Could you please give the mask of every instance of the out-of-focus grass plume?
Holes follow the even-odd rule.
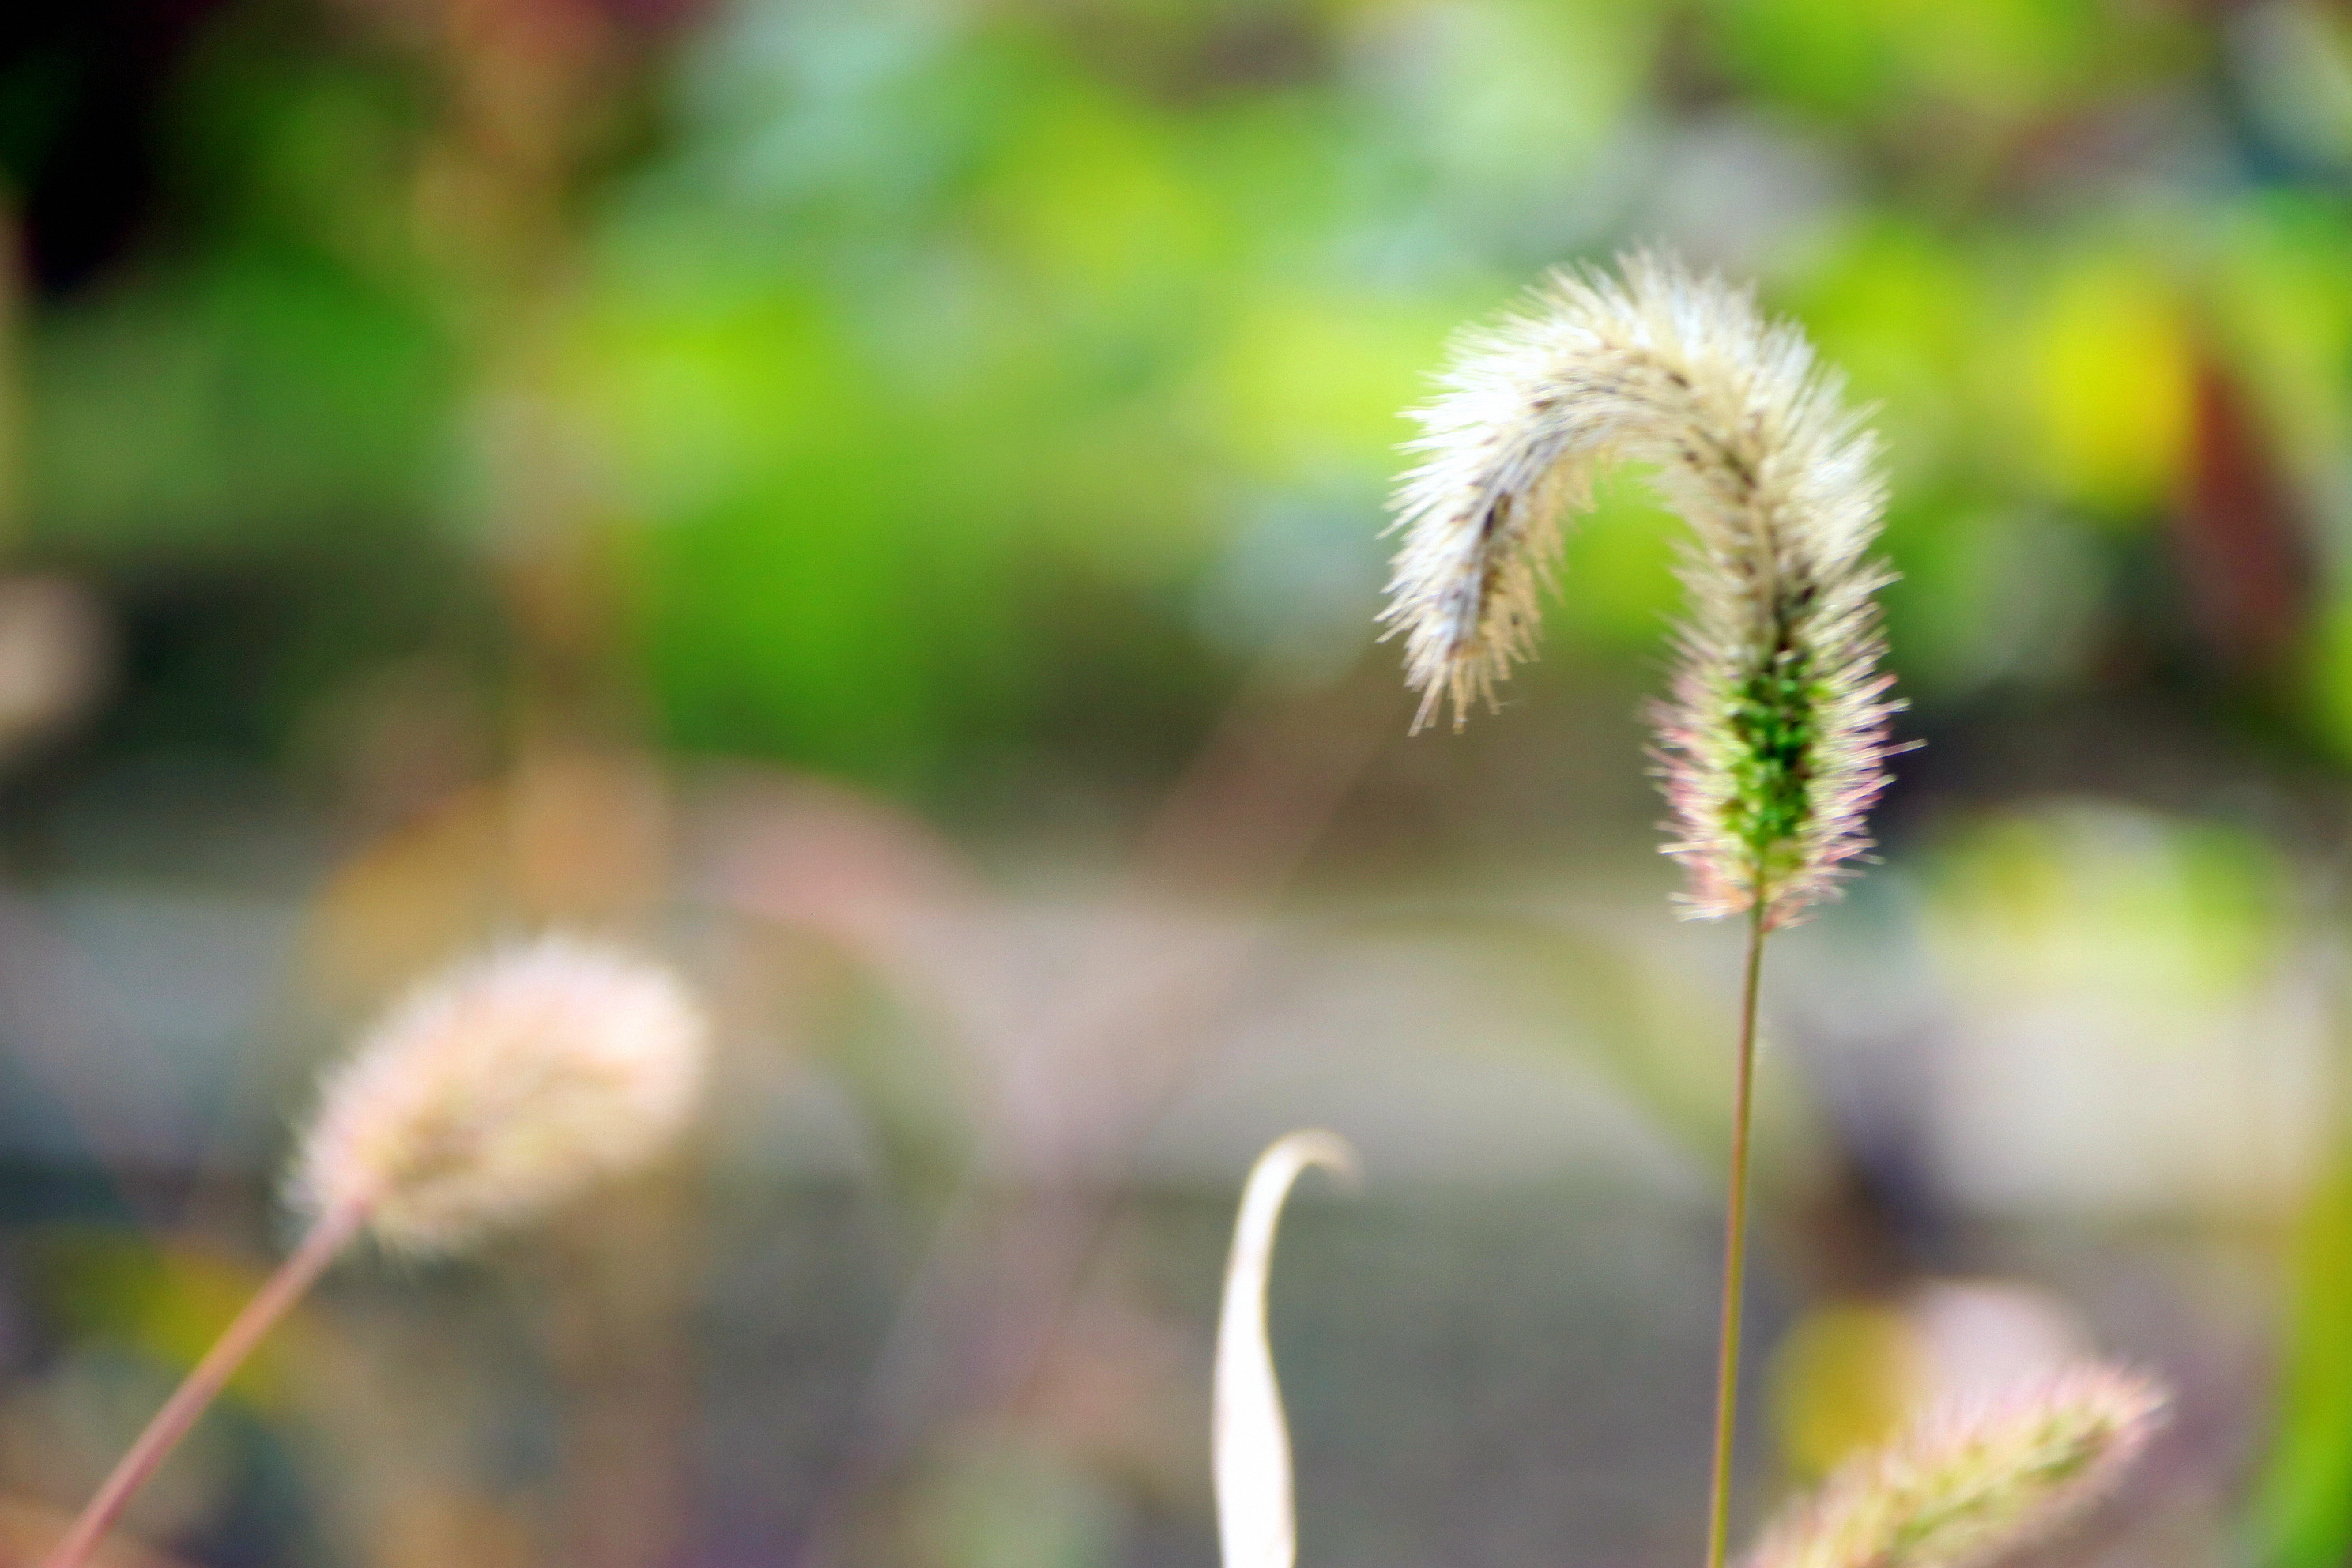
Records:
[[[1931,1410],[1885,1445],[1851,1461],[1766,1534],[1748,1560],[1752,1568],[1964,1568],[1990,1563],[2052,1532],[2116,1483],[2156,1429],[2168,1398],[2145,1377],[2097,1363],[2077,1363],[2021,1384],[2002,1394]]]
[[[289,1182],[291,1200],[312,1217],[362,1213],[367,1233],[394,1251],[446,1252],[573,1196],[596,1178],[634,1168],[671,1142],[692,1110],[702,1082],[707,1026],[698,1006],[669,972],[637,957],[572,937],[550,936],[476,960],[411,991],[328,1080]]]
[[[1889,1297],[1850,1297],[1825,1301],[1803,1313],[1772,1353],[1772,1393],[1782,1452],[1795,1474],[1809,1480],[1828,1473],[1856,1453],[1878,1447],[1922,1410],[1978,1398],[2087,1352],[2089,1335],[2077,1312],[2042,1289],[2007,1280],[1928,1279]]]

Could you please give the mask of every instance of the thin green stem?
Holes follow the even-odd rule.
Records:
[[[44,1568],[79,1568],[89,1556],[131,1500],[273,1326],[293,1307],[362,1226],[366,1209],[356,1205],[324,1215],[223,1333],[128,1450],[68,1531],[44,1562]]]
[[[1724,1279],[1721,1309],[1706,1568],[1723,1568],[1726,1556],[1729,1492],[1739,1370],[1745,1266],[1749,1150],[1759,984],[1763,941],[1768,929],[1761,900],[1751,912],[1743,984],[1726,1229]]]

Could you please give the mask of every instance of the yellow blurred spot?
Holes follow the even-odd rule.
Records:
[[[1792,1470],[1807,1479],[1823,1474],[1853,1451],[1879,1443],[1894,1433],[1927,1380],[1927,1354],[1916,1330],[1898,1310],[1881,1304],[1844,1303],[1817,1309],[1800,1320],[1778,1350],[1772,1366],[1772,1405],[1784,1456]]]
[[[2191,430],[2192,360],[2178,303],[2158,279],[2128,264],[2101,264],[2080,268],[2061,280],[2044,307],[2032,338],[2030,375],[2048,480],[2064,498],[2113,513],[2138,511],[2158,502],[2175,487],[2187,465]]]

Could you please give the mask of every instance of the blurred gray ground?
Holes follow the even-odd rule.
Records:
[[[1719,1221],[1712,1211],[1589,1176],[1491,1187],[1404,1180],[1352,1200],[1306,1196],[1285,1221],[1270,1318],[1297,1460],[1302,1563],[1386,1568],[1433,1563],[1679,1563],[1696,1555],[1703,1520]],[[727,1562],[784,1561],[833,1473],[878,1339],[888,1280],[856,1265],[876,1256],[856,1199],[805,1189],[726,1205],[727,1266],[714,1279],[704,1337],[709,1426],[703,1454],[709,1496],[740,1540]],[[2252,1248],[2207,1238],[2062,1226],[1981,1237],[1980,1266],[2051,1286],[2082,1306],[2105,1348],[2184,1381],[2187,1460],[2163,1458],[2138,1505],[2117,1509],[2074,1544],[2103,1546],[2097,1561],[2199,1563],[2214,1544],[2207,1449],[2218,1426],[2242,1436],[2265,1302],[2252,1290],[2221,1300],[2198,1279],[2245,1272]],[[1043,1552],[1058,1518],[1074,1536],[1108,1532],[1120,1562],[1175,1568],[1213,1562],[1203,1418],[1187,1435],[1202,1472],[1181,1497],[1101,1482],[1071,1495],[1015,1468],[1011,1511]],[[1121,1209],[1118,1251],[1145,1258],[1156,1302],[1183,1326],[1202,1417],[1230,1203],[1222,1194],[1142,1194]],[[1753,1302],[1740,1518],[1751,1521],[1789,1484],[1773,1462],[1766,1371],[1795,1304],[1768,1213]],[[1007,1560],[980,1546],[973,1561]]]
[[[1205,1423],[1214,1308],[1235,1194],[1254,1152],[1294,1125],[1329,1125],[1360,1148],[1369,1184],[1347,1197],[1310,1176],[1284,1226],[1271,1313],[1297,1460],[1304,1563],[1686,1563],[1699,1547],[1715,1325],[1734,933],[1674,923],[1628,860],[1570,885],[1332,898],[1265,916],[1061,885],[903,908],[887,926],[939,994],[907,987],[884,944],[848,967],[690,910],[674,921],[674,946],[719,998],[723,1040],[706,1123],[677,1170],[467,1263],[345,1267],[291,1350],[310,1391],[232,1413],[163,1525],[203,1561],[429,1562],[441,1546],[386,1556],[384,1520],[504,1564],[490,1543],[609,1533],[608,1513],[668,1521],[610,1562],[802,1565],[840,1558],[939,1568],[1180,1567],[1212,1561]],[[2057,893],[2021,914],[1968,880],[1888,872],[1843,910],[1780,942],[1769,974],[1741,1519],[1786,1489],[1778,1356],[1803,1312],[1847,1299],[1896,1303],[1934,1279],[1984,1280],[2049,1302],[2064,1337],[2157,1368],[2184,1389],[2181,1417],[2137,1493],[2094,1534],[2105,1561],[2191,1564],[2224,1560],[2228,1496],[2257,1445],[2278,1290],[2270,1203],[2295,1189],[2322,1106],[2291,1092],[2323,1033],[2297,961],[2167,965],[2167,935],[2211,921],[2156,818],[2075,813],[2021,848]],[[130,1317],[76,1318],[75,1268],[114,1237],[182,1283],[265,1263],[285,1233],[267,1197],[291,1126],[349,1020],[303,991],[310,915],[283,864],[213,847],[178,884],[89,869],[0,901],[0,1203],[12,1287],[2,1428],[37,1435],[145,1367],[82,1438],[91,1465],[165,1379],[152,1323],[234,1299],[152,1293]],[[766,984],[824,999],[799,1014],[743,1000]],[[2134,910],[2124,930],[2076,909]]]

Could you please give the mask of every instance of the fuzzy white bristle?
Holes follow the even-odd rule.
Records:
[[[1658,715],[1676,838],[1668,847],[1691,874],[1690,912],[1716,916],[1760,907],[1769,923],[1781,923],[1826,893],[1868,845],[1861,822],[1885,782],[1889,682],[1874,669],[1882,648],[1874,595],[1891,576],[1867,555],[1885,502],[1874,437],[1843,405],[1839,380],[1820,367],[1801,331],[1763,319],[1749,293],[1652,256],[1625,260],[1622,279],[1559,273],[1538,290],[1530,310],[1460,339],[1440,395],[1419,412],[1421,464],[1402,479],[1393,506],[1403,531],[1381,620],[1404,637],[1409,679],[1423,694],[1416,730],[1450,702],[1456,723],[1532,650],[1543,588],[1562,551],[1564,518],[1588,503],[1596,473],[1619,458],[1653,463],[1656,489],[1694,531],[1680,569],[1693,605],[1681,635],[1674,702]]]

